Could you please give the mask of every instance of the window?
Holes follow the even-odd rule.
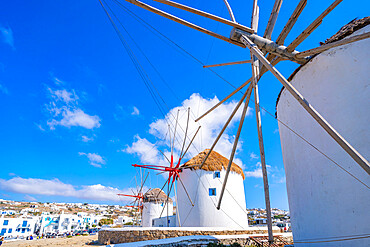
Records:
[[[8,233],[12,233],[12,228],[9,228],[8,231]]]
[[[22,228],[22,231],[20,232],[25,233],[25,228]]]
[[[4,220],[3,225],[8,225],[9,221],[8,223],[8,220]]]
[[[0,231],[0,236],[3,236],[6,232],[6,228],[2,228],[1,233]]]
[[[209,188],[209,196],[216,196],[216,188]]]
[[[220,178],[220,173],[221,172],[218,171],[214,172],[214,178]]]
[[[22,227],[26,227],[27,225],[27,221],[23,221],[22,226]]]

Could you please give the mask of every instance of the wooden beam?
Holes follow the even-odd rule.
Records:
[[[167,13],[142,2],[135,0],[126,0],[126,1],[131,3],[142,8],[152,12],[169,19],[186,26],[214,37],[233,44],[244,48],[244,45],[239,42],[236,42],[226,37],[211,31],[182,19]]]
[[[230,94],[221,101],[214,106],[205,113],[196,119],[195,122],[199,121],[201,119],[205,116],[207,115],[219,106],[224,102],[234,95],[238,92],[249,83],[251,82],[251,78],[248,80],[236,89]]]
[[[244,100],[247,96],[250,97],[252,90],[252,85],[250,85],[247,90],[244,94],[242,98],[241,98],[226,122],[216,138],[208,152],[206,156],[203,160],[200,166],[200,170],[201,169],[211,153],[221,137],[231,121],[238,110],[240,106]]]
[[[261,122],[259,107],[259,101],[258,88],[257,84],[259,79],[259,62],[256,56],[255,57],[251,51],[250,55],[252,59],[252,81],[251,85],[254,89],[255,105],[257,125],[258,132],[259,146],[261,157],[261,162],[263,174],[264,188],[264,192],[266,209],[267,219],[268,237],[269,244],[270,246],[273,242],[272,222],[271,217],[271,210],[269,192],[267,174],[266,166],[265,161],[263,141],[262,135]],[[252,13],[252,24],[258,22],[259,18],[259,13]],[[257,8],[258,10],[257,0],[254,0],[254,5],[253,9]],[[256,27],[255,31],[257,32],[258,25],[254,24],[256,25],[251,25]]]
[[[282,0],[275,0],[275,1],[270,17],[264,34],[263,37],[271,40],[272,33],[278,16],[282,4]]]
[[[252,61],[250,60],[245,60],[241,61],[231,62],[216,64],[212,65],[204,65],[203,68],[208,68],[213,67],[224,66],[231,65],[242,64],[249,63]]]
[[[283,75],[264,57],[262,53],[250,39],[244,35],[241,38],[241,40],[253,53],[263,64],[283,85],[290,93],[317,122],[352,158],[356,162],[370,175],[370,163],[356,150],[330,125],[304,97],[295,89],[291,83],[287,81]]]
[[[365,39],[370,38],[370,32],[366,32],[368,33],[365,33],[347,38],[334,42],[322,45],[322,46],[304,51],[297,54],[296,53],[296,57],[300,58],[309,56],[326,51],[327,50],[335,47],[340,46],[354,42]]]
[[[233,22],[236,22],[236,19],[235,18],[231,7],[227,0],[224,0],[224,2],[228,10],[230,17]]]
[[[331,12],[339,3],[343,1],[344,0],[336,0],[317,18],[295,39],[291,44],[287,47],[288,51],[292,51],[310,35],[322,22],[323,18]]]
[[[168,0],[153,0],[173,7],[174,7],[193,13],[210,19],[214,20],[233,27],[238,28],[249,33],[253,33],[253,30],[250,28],[232,21],[223,18],[194,8],[181,4]],[[125,0],[128,1],[135,1],[133,0]]]
[[[231,39],[235,41],[240,41],[240,37],[244,35],[245,36],[249,38],[252,42],[258,46],[258,48],[263,50],[263,51],[271,53],[300,64],[305,64],[308,60],[305,58],[296,58],[296,56],[294,56],[300,52],[294,50],[292,51],[288,50],[287,47],[283,46],[284,45],[279,45],[273,41],[270,40],[262,37],[255,34],[250,34],[238,29],[233,29],[231,33]]]
[[[258,28],[259,12],[259,7],[257,3],[257,0],[254,0],[253,3],[252,15],[251,22],[251,26],[254,32],[257,32]]]
[[[242,128],[246,114],[251,94],[248,94],[248,96],[244,105],[242,115],[239,124],[238,130],[235,138],[234,143],[231,154],[229,160],[228,166],[227,167],[226,172],[219,199],[217,207],[218,211],[220,209],[222,200],[225,190],[228,178],[231,168],[235,154],[238,142]]]
[[[267,168],[265,160],[265,155],[263,139],[262,130],[262,125],[259,101],[258,85],[257,85],[259,78],[259,62],[257,58],[253,55],[251,51],[251,55],[253,59],[252,64],[252,85],[254,89],[254,96],[256,116],[257,128],[259,144],[260,155],[262,172],[263,177],[264,189],[265,202],[266,208],[267,222],[269,242],[272,243],[273,241],[272,223],[271,212],[270,198],[269,193],[269,188],[267,172]]]
[[[290,32],[297,20],[299,16],[302,12],[307,3],[307,0],[300,0],[300,1],[284,27],[282,31],[279,35],[276,41],[277,44],[282,45],[283,45],[285,40],[287,36]],[[271,61],[270,59],[269,61]]]

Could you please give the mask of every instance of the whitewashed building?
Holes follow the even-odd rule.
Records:
[[[177,211],[180,216],[176,226],[193,227],[215,227],[238,228],[248,228],[248,217],[246,208],[246,204],[243,181],[245,177],[241,168],[234,163],[232,165],[221,206],[221,210],[217,210],[216,206],[218,202],[228,163],[227,159],[213,150],[201,170],[200,166],[209,149],[206,149],[181,166],[182,171],[180,174],[181,179],[187,191],[185,191],[182,185],[178,182],[177,191]],[[188,193],[194,205],[194,207],[188,198],[187,193]]]
[[[1,217],[0,220],[0,236],[7,237],[23,237],[25,238],[31,235],[34,235],[35,230],[39,219],[39,217],[31,216],[19,216],[21,217],[13,218],[9,218]]]
[[[297,136],[279,122],[279,129],[281,141],[293,235],[295,246],[370,246],[370,239],[360,237],[370,233],[370,190],[363,184],[370,185],[370,177],[322,128],[284,88],[277,102],[277,116],[280,120],[337,163],[337,165]],[[370,161],[370,38],[330,49],[312,58],[310,62],[299,68],[291,77],[291,82],[329,123],[366,159]],[[361,28],[349,36],[345,30],[355,30],[359,28],[357,20],[335,36],[339,39],[347,38],[370,31],[370,25]],[[312,243],[321,239],[329,240],[333,238],[337,241],[329,241],[322,244]],[[352,240],[338,241],[351,236],[356,236]]]
[[[63,214],[51,215],[42,215],[39,224],[39,231],[38,229],[39,234],[47,234],[51,233],[60,234],[66,233],[78,230],[85,230],[89,228],[96,227],[102,218],[101,216],[97,216],[93,214],[79,213],[77,215],[73,214],[67,214],[61,213]]]

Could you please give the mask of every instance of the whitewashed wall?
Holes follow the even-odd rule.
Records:
[[[162,210],[163,210],[162,217],[166,217],[168,212],[168,216],[172,216],[173,214],[173,203],[171,202],[168,203],[168,206],[161,202],[156,203],[154,202],[146,202],[144,203],[143,204],[142,223],[143,228],[144,227],[151,227],[152,225],[152,220],[156,218],[159,218],[161,215]],[[167,210],[168,207],[168,211]]]
[[[286,128],[279,123],[279,128],[284,162],[289,203],[295,246],[370,246],[370,239],[348,241],[317,244],[300,244],[296,242],[313,239],[339,237],[370,233],[370,190],[334,164]],[[328,122],[356,149],[368,160],[370,159],[370,38],[369,39],[334,48],[320,54],[302,68],[293,78],[292,83]],[[278,118],[309,141],[355,176],[369,186],[370,182],[370,176],[344,151],[339,146],[315,121],[285,89],[281,95],[277,108]],[[352,34],[354,35],[370,31],[370,25]]]
[[[214,178],[214,172],[210,171],[184,169],[180,176],[194,204],[193,208],[180,182],[177,183],[178,210],[181,226],[194,227],[217,227],[240,228],[248,228],[248,221],[246,209],[246,205],[243,182],[243,177],[239,174],[234,172],[230,172],[228,181],[220,210],[217,210],[216,206],[218,201],[226,171],[224,170],[220,171],[221,178]],[[216,196],[209,196],[209,188],[216,188]]]

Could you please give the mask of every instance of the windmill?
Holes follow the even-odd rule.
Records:
[[[231,164],[234,158],[237,145],[243,125],[245,114],[253,90],[256,113],[257,128],[264,185],[266,208],[268,220],[269,243],[273,241],[270,204],[269,199],[269,190],[267,176],[259,100],[258,83],[262,76],[269,70],[302,107],[367,174],[370,174],[370,166],[368,161],[347,141],[332,127],[329,123],[307,100],[275,67],[280,61],[289,60],[298,64],[305,64],[310,58],[309,56],[315,55],[334,47],[340,46],[370,37],[369,33],[360,34],[349,39],[337,41],[315,48],[301,52],[294,50],[320,25],[322,21],[342,0],[336,0],[320,15],[288,46],[284,46],[285,39],[292,29],[298,18],[306,5],[307,0],[300,0],[291,16],[276,41],[272,41],[271,37],[280,9],[282,2],[281,0],[276,0],[263,36],[257,35],[259,12],[259,8],[256,0],[253,1],[253,9],[251,27],[248,27],[236,22],[232,9],[226,0],[224,1],[230,15],[230,20],[181,4],[167,0],[154,0],[156,1],[227,25],[234,28],[233,29],[230,37],[226,37],[173,15],[136,0],[125,0],[133,4],[181,24],[219,39],[243,48],[249,48],[252,60],[237,61],[205,66],[210,67],[230,65],[244,63],[251,63],[252,75],[253,76],[226,97],[196,120],[197,122],[234,95],[239,92],[249,84],[246,91],[227,121],[210,149],[210,153],[245,99],[243,110],[232,151],[230,157],[226,176],[224,180],[224,188],[226,185]],[[217,207],[220,208],[224,191],[223,189]],[[208,158],[208,154],[204,161]]]
[[[168,172],[168,177],[157,196],[158,197],[160,192],[162,191],[167,184],[167,200],[160,215],[161,218],[164,210],[168,204],[168,199],[172,190],[175,181],[180,181],[181,185],[185,191],[190,202],[194,205],[180,177],[181,170],[180,167],[181,162],[187,153],[199,131],[202,126],[199,126],[185,149],[185,147],[187,136],[189,124],[190,114],[190,107],[187,110],[187,122],[185,131],[185,135],[183,141],[180,154],[178,159],[175,163],[174,154],[176,136],[176,132],[178,124],[178,119],[180,110],[178,110],[172,139],[171,129],[169,125],[169,130],[170,145],[171,151],[170,158],[167,157],[164,152],[160,151],[165,158],[169,164],[169,166],[153,165],[142,165],[134,164],[131,166],[142,168],[154,170],[160,172],[157,174],[160,174]],[[168,212],[166,217],[168,218]],[[167,220],[167,226],[168,224],[168,219]]]
[[[123,193],[116,194],[119,196],[135,198],[135,200],[130,203],[131,205],[126,206],[129,207],[137,209],[137,213],[135,219],[136,224],[138,224],[139,218],[138,220],[139,215],[141,217],[143,210],[143,203],[144,195],[143,191],[144,185],[149,175],[149,171],[146,175],[145,179],[144,180],[142,176],[140,176],[141,182],[140,187],[136,192],[132,190],[133,194],[121,194]],[[149,188],[148,191],[150,190]]]

